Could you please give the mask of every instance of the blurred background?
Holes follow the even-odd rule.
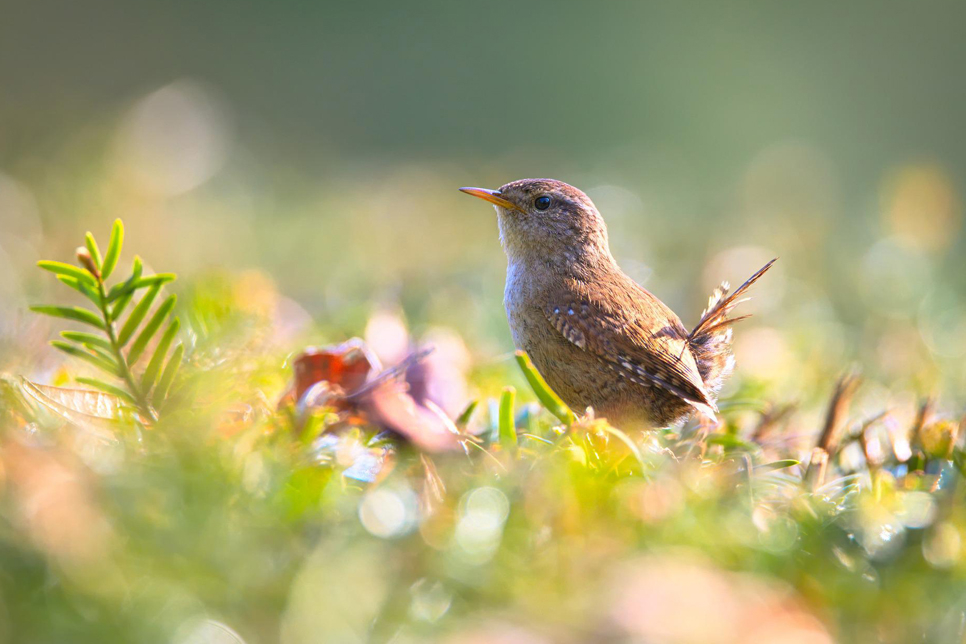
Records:
[[[600,2],[408,2],[0,1],[0,642],[164,642],[175,644],[362,642],[695,644],[965,641],[966,509],[960,416],[966,404],[966,270],[963,201],[966,184],[966,2],[938,0]],[[565,180],[590,194],[609,224],[613,252],[624,269],[693,325],[718,282],[740,283],[773,256],[780,262],[755,287],[736,335],[737,373],[724,392],[727,426],[700,447],[678,429],[619,437],[602,423],[583,419],[561,436],[516,368],[502,304],[505,264],[492,208],[456,190],[542,176]],[[46,343],[63,324],[28,311],[28,304],[80,304],[36,260],[75,261],[74,249],[89,229],[104,246],[118,216],[127,230],[118,280],[138,252],[151,272],[173,271],[186,354],[181,393],[157,427],[102,435],[18,407],[15,376],[66,387],[80,370]],[[454,419],[470,399],[481,402],[468,428],[490,438],[468,455],[392,450],[369,430],[316,410],[318,438],[279,399],[292,375],[291,357],[308,345],[337,343],[361,335],[386,363],[398,362],[417,340],[439,347],[420,367],[423,393]],[[811,454],[836,378],[854,367],[866,378],[842,418],[844,441],[828,457],[828,477]],[[499,394],[506,384],[517,385],[519,445],[494,441]],[[918,403],[932,394],[937,404],[913,423]]]
[[[964,62],[966,6],[958,2],[648,2],[597,4],[574,2],[186,2],[61,1],[6,3],[0,23],[0,362],[8,371],[27,372],[55,358],[51,349],[28,339],[48,334],[47,322],[24,314],[27,303],[53,300],[54,281],[33,267],[41,257],[68,260],[85,229],[105,240],[114,217],[124,218],[130,242],[155,270],[176,270],[184,283],[243,271],[254,284],[272,284],[273,304],[292,331],[279,340],[292,351],[307,337],[335,341],[360,333],[375,312],[403,318],[416,335],[441,327],[457,331],[478,360],[499,360],[512,348],[502,309],[504,258],[491,209],[455,191],[461,185],[492,187],[527,175],[559,178],[588,191],[609,223],[614,254],[627,271],[694,324],[711,289],[723,278],[737,284],[772,256],[782,257],[747,307],[756,314],[738,333],[739,373],[769,386],[774,398],[808,397],[801,384],[815,382],[825,396],[835,374],[856,363],[878,389],[907,399],[933,392],[954,407],[966,401],[966,279],[962,209],[966,159]]]

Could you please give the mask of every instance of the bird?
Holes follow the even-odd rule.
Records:
[[[546,382],[572,410],[588,410],[616,426],[653,428],[670,426],[695,415],[717,421],[717,394],[734,367],[731,324],[747,316],[729,317],[749,287],[771,268],[777,258],[767,263],[731,294],[727,282],[715,289],[697,325],[689,331],[669,307],[623,272],[610,252],[606,225],[596,206],[584,192],[564,182],[551,179],[521,179],[493,189],[465,187],[460,191],[492,203],[497,213],[500,240],[508,260],[504,303],[514,345],[527,353]]]

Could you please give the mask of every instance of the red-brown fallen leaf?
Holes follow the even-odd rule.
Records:
[[[20,381],[21,390],[27,398],[53,414],[67,421],[73,425],[109,441],[115,440],[114,433],[126,421],[135,420],[143,426],[148,426],[145,420],[136,414],[126,403],[116,396],[95,390],[59,387],[35,383],[21,376]]]
[[[338,345],[321,348],[317,347],[309,347],[295,359],[293,364],[295,373],[295,399],[300,399],[313,384],[322,381],[338,386],[345,392],[351,392],[360,388],[373,372],[381,371],[381,366],[377,358],[372,354],[361,340],[355,338]]]
[[[396,379],[391,379],[374,388],[362,401],[362,406],[368,411],[371,418],[383,426],[407,439],[421,449],[432,452],[446,451],[458,447],[458,431],[452,421],[437,407],[430,402],[425,406],[419,405],[408,393],[408,385]]]
[[[73,425],[103,440],[114,441],[116,432],[123,427],[125,422],[135,421],[143,427],[150,429],[151,425],[139,415],[124,401],[117,396],[92,389],[58,387],[36,383],[21,377],[20,381],[21,389],[27,397],[43,408]],[[227,438],[250,426],[254,417],[254,411],[251,405],[244,403],[234,403],[224,410],[218,424],[218,433]]]
[[[419,338],[411,334],[401,313],[387,309],[373,313],[365,328],[365,342],[374,354],[389,368],[400,365],[417,348],[433,347],[432,353],[425,358],[411,363],[406,369],[405,377],[410,386],[409,394],[421,405],[429,399],[453,418],[465,408],[469,396],[466,374],[471,362],[470,353],[461,337],[453,331],[443,328],[432,328]]]
[[[321,348],[311,347],[294,359],[295,383],[293,389],[279,403],[296,402],[301,409],[325,405],[347,415],[346,421],[367,421],[381,426],[399,435],[421,449],[432,452],[444,451],[458,447],[458,431],[453,423],[440,409],[430,402],[421,405],[408,393],[408,385],[399,379],[413,363],[425,356],[426,352],[416,354],[390,369],[383,370],[378,360],[361,339],[353,339],[339,345]]]

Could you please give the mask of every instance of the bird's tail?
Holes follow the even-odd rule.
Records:
[[[728,294],[729,286],[727,282],[722,283],[713,293],[709,299],[708,307],[702,314],[701,320],[688,336],[689,345],[696,361],[699,373],[709,393],[717,393],[726,377],[733,370],[734,360],[731,344],[732,336],[731,324],[748,316],[729,318],[728,314],[739,304],[749,298],[741,298],[745,291],[767,271],[777,261],[777,257],[767,263],[732,293]]]

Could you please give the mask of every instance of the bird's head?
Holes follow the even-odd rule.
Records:
[[[603,220],[590,198],[580,190],[563,182],[550,179],[524,179],[505,184],[497,190],[465,187],[459,190],[492,203],[497,211],[502,243],[510,260],[536,259],[540,261],[565,263],[609,258],[607,231]]]

